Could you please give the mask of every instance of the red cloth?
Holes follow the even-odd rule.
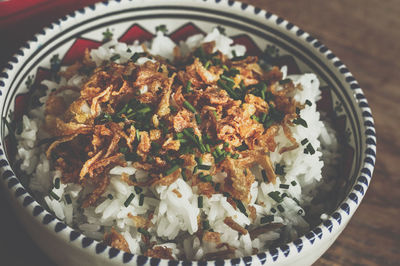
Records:
[[[8,62],[12,55],[22,46],[24,42],[30,39],[39,31],[44,27],[55,21],[59,18],[72,12],[77,9],[84,7],[99,1],[100,0],[14,0],[2,1],[0,0],[0,72],[3,68],[4,64]]]

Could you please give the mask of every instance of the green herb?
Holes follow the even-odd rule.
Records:
[[[248,147],[244,142],[243,144],[237,147],[236,146],[236,150],[240,151],[244,151],[248,149]]]
[[[266,113],[262,113],[259,119],[260,122],[263,123],[264,123],[267,117],[267,114]]]
[[[198,170],[198,166],[195,166],[193,170],[193,174],[195,174]]]
[[[111,194],[109,194],[107,195],[108,199],[112,200],[113,199],[113,195]]]
[[[150,234],[146,229],[142,228],[138,228],[137,231],[145,236],[149,238],[152,236]]]
[[[186,85],[185,88],[185,92],[188,93],[192,90],[190,90],[191,88],[191,86],[192,84],[190,80],[189,80]]]
[[[280,212],[284,212],[285,211],[283,207],[280,205],[278,205],[277,208]]]
[[[242,201],[235,199],[234,200],[239,210],[246,216],[248,216],[246,210],[246,209]]]
[[[203,198],[204,197],[200,196],[198,198],[198,208],[203,208]]]
[[[281,184],[280,183],[279,188],[285,189],[288,189],[290,186],[287,184]],[[283,196],[283,195],[282,194],[282,196]]]
[[[236,159],[240,158],[239,157],[239,154],[235,153],[237,154],[233,154],[232,153],[231,158]]]
[[[134,198],[135,197],[134,193],[131,193],[124,203],[124,206],[127,207],[129,206],[131,202]]]
[[[206,182],[211,182],[212,180],[212,176],[210,175],[203,175],[200,177],[201,181]]]
[[[308,139],[306,138],[302,140],[301,143],[303,145],[305,145],[308,141]]]
[[[306,128],[308,128],[307,122],[303,119],[300,117],[299,117],[293,120],[293,122],[294,124],[301,125]]]
[[[143,206],[144,200],[144,196],[145,198],[144,194],[140,194],[139,199],[139,206]]]
[[[305,155],[306,154],[310,153],[312,156],[315,152],[315,149],[313,147],[311,143],[309,143],[304,150]]]
[[[60,197],[52,191],[50,191],[50,196],[54,199],[58,201],[60,200]]]
[[[111,40],[113,36],[113,34],[108,27],[105,32],[102,33],[103,37],[103,42],[106,42]]]
[[[112,61],[115,61],[119,59],[120,59],[121,56],[118,54],[114,54],[114,55],[110,57],[111,62]]]
[[[224,74],[225,76],[230,77],[234,77],[238,74],[240,74],[240,71],[238,69],[234,68],[228,69],[229,68],[225,65],[223,65],[224,70],[225,68]]]
[[[307,99],[305,102],[306,105],[311,106],[312,106],[312,102]]]
[[[128,152],[128,148],[126,147],[120,147],[119,150],[119,152],[124,154]]]
[[[280,192],[278,191],[271,191],[273,192],[269,192],[268,195],[270,197],[275,201],[279,203],[280,203],[284,200],[280,197]]]
[[[209,221],[208,220],[204,220],[206,221],[203,221],[202,226],[203,224],[202,228],[203,226],[203,230],[208,230],[210,227]]]
[[[165,176],[167,176],[171,174],[180,168],[180,167],[179,165],[175,165],[166,171]]]
[[[57,189],[61,188],[60,187],[60,178],[56,178],[54,182],[54,187]]]
[[[211,149],[209,144],[205,144],[205,147],[207,152],[211,152]]]
[[[279,84],[284,85],[282,84],[286,84],[292,81],[291,80],[291,79],[287,78],[288,79],[281,80],[280,79]]]
[[[293,186],[297,185],[297,182],[293,180],[291,183],[292,187]]]
[[[265,169],[261,170],[262,177],[264,182],[269,182],[268,178],[267,177],[266,171],[264,170]]]
[[[160,25],[155,28],[156,32],[159,31],[161,31],[163,33],[167,33],[168,31],[168,30],[165,24],[162,24]]]
[[[278,163],[278,164],[275,165],[275,173],[278,175],[284,175],[285,173],[284,171],[285,165],[282,165]]]
[[[194,113],[195,113],[197,112],[195,108],[187,101],[184,101],[183,104],[187,109]]]
[[[230,84],[234,85],[235,83],[236,82],[232,79],[224,75],[221,75],[220,78],[225,81],[229,83],[227,84]]]
[[[72,202],[71,198],[69,194],[65,194],[64,197],[67,204],[71,204]]]
[[[143,52],[141,53],[135,52],[131,57],[130,59],[134,62],[135,62],[141,57],[145,57],[147,54]]]
[[[184,181],[187,181],[186,169],[184,168],[182,168],[181,174]]]
[[[200,164],[199,166],[198,164],[198,169],[203,170],[210,170],[211,168],[211,166],[209,165],[204,165]]]
[[[274,216],[272,215],[268,215],[266,216],[265,216],[260,219],[260,223],[263,224],[270,223],[274,221]]]
[[[143,190],[142,188],[138,186],[134,186],[134,189],[136,194],[140,194]]]
[[[175,113],[176,111],[177,113],[177,110],[174,106],[170,105],[169,107],[170,111]]]
[[[239,98],[239,97],[233,89],[232,87],[225,83],[220,79],[217,81],[218,87],[219,85],[222,89],[226,90],[230,97],[236,100],[240,99]]]
[[[199,126],[202,122],[200,115],[196,114],[195,117],[197,124],[199,124]]]
[[[211,61],[207,61],[204,66],[205,69],[208,69],[211,63]]]
[[[218,116],[215,110],[212,111],[212,112],[216,120],[218,120]]]

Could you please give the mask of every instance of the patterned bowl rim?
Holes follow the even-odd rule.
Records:
[[[272,262],[279,262],[278,258],[288,258],[310,249],[322,240],[324,235],[340,232],[344,228],[363,198],[371,180],[376,158],[376,139],[374,123],[369,105],[358,83],[340,59],[318,40],[292,23],[270,12],[245,3],[229,0],[180,0],[183,2],[204,3],[212,5],[217,5],[221,8],[227,8],[248,16],[257,16],[266,22],[274,24],[290,38],[299,38],[307,42],[308,46],[316,53],[322,54],[329,64],[339,70],[352,92],[362,115],[361,123],[365,125],[365,157],[360,174],[348,194],[341,202],[339,206],[327,219],[304,235],[293,241],[257,254],[240,258],[202,262],[175,261],[148,257],[143,255],[136,255],[124,252],[87,237],[70,227],[43,208],[25,189],[16,177],[10,166],[4,150],[0,147],[0,170],[2,174],[2,181],[8,188],[11,196],[13,193],[20,207],[23,208],[40,223],[44,224],[49,232],[55,233],[61,239],[75,246],[89,251],[90,255],[102,255],[104,259],[115,259],[123,263],[130,263],[136,256],[136,263],[140,265],[148,263],[152,265],[164,264],[173,265],[184,263],[202,265],[221,265],[225,263],[238,264],[249,264],[254,260],[265,264],[267,257],[272,258]],[[116,0],[112,1],[99,2],[76,11],[59,19],[39,32],[21,48],[16,53],[0,74],[0,92],[7,90],[7,86],[19,61],[23,59],[25,55],[30,53],[33,49],[44,36],[54,34],[53,29],[75,19],[83,18],[87,14],[93,15],[100,11],[104,10],[110,5],[117,5],[121,2],[135,4],[150,3],[151,0],[134,1],[130,0]],[[164,0],[167,6],[169,1]],[[0,143],[4,146],[3,139]]]

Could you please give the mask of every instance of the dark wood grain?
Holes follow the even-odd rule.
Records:
[[[400,257],[398,250],[400,246],[400,188],[400,135],[399,131],[400,113],[400,0],[335,0],[331,1],[311,0],[282,1],[272,0],[244,0],[242,1],[266,9],[287,19],[318,38],[334,52],[348,67],[363,88],[373,112],[378,138],[377,162],[372,183],[361,205],[345,230],[333,245],[315,264],[316,266],[327,265],[399,265]],[[51,263],[30,240],[7,207],[2,195],[0,198],[0,208],[6,215],[0,218],[0,264],[12,260],[11,264],[3,265],[47,265]],[[22,250],[27,253],[22,258],[19,254]]]

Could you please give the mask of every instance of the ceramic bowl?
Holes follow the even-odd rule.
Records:
[[[37,84],[49,75],[50,58],[57,53],[64,63],[69,64],[81,56],[85,48],[95,48],[101,45],[104,31],[109,28],[120,41],[130,43],[136,40],[143,41],[149,40],[155,35],[155,27],[164,23],[169,30],[169,37],[177,43],[193,34],[208,32],[218,25],[225,28],[227,34],[237,43],[245,45],[251,55],[259,55],[267,46],[277,51],[276,64],[287,65],[290,73],[300,73],[311,72],[316,73],[321,83],[322,97],[317,107],[330,117],[343,144],[342,155],[344,159],[337,177],[341,182],[338,189],[336,203],[326,220],[296,240],[255,255],[241,258],[203,262],[187,262],[163,260],[123,252],[87,237],[59,220],[38,203],[30,192],[21,183],[11,166],[8,157],[13,147],[6,150],[7,129],[3,118],[0,124],[1,143],[0,148],[1,184],[20,220],[32,237],[51,259],[59,264],[68,265],[120,265],[124,264],[153,265],[235,265],[240,264],[309,265],[322,255],[341,233],[358,207],[370,183],[375,161],[376,141],[373,119],[366,99],[357,82],[343,63],[321,42],[291,23],[267,11],[240,2],[217,0],[193,1],[171,0],[167,1],[155,0],[131,0],[100,3],[80,10],[59,20],[43,30],[18,51],[0,75],[0,97],[1,117],[9,119],[19,119],[24,110],[29,81],[33,84]]]

